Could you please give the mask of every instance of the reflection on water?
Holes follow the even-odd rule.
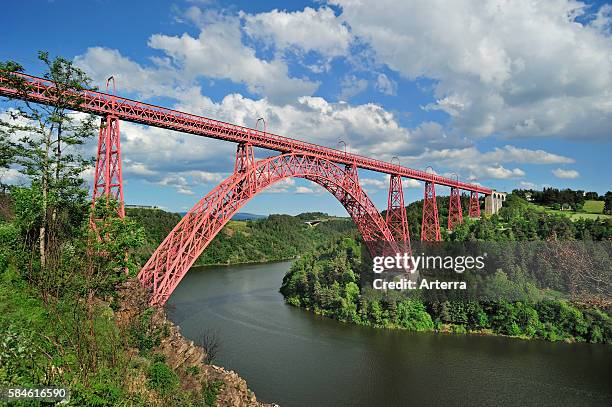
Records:
[[[170,299],[168,308],[171,319],[180,326],[185,336],[195,340],[202,330],[217,331],[222,345],[216,363],[239,373],[261,401],[276,402],[284,406],[346,406],[467,405],[548,406],[612,405],[612,350],[611,346],[523,341],[498,337],[421,333],[373,329],[340,323],[285,304],[278,289],[290,262],[271,264],[195,269],[188,273]]]

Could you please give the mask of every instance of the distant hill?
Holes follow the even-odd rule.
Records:
[[[327,218],[315,227],[306,224],[302,216],[279,215],[275,214],[267,216],[239,212],[240,220],[231,220],[209,245],[197,261],[197,265],[212,264],[231,264],[274,261],[295,258],[331,238],[355,234],[356,230],[351,218]],[[157,209],[128,208],[126,212],[128,217],[144,228],[146,236],[145,241],[133,255],[141,264],[145,262],[170,231],[181,219],[184,214],[172,213]],[[306,214],[305,217],[312,217],[314,214]],[[251,222],[244,222],[245,218]]]
[[[240,221],[241,220],[251,220],[264,219],[268,217],[266,215],[262,215],[247,213],[236,213],[232,218],[232,220]]]

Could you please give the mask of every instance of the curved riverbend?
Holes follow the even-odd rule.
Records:
[[[216,363],[235,371],[244,378],[260,400],[279,403],[282,407],[301,406],[367,406],[440,405],[555,406],[612,405],[612,392],[609,368],[612,364],[612,348],[604,345],[552,343],[537,340],[527,341],[501,337],[423,333],[376,329],[340,323],[285,304],[278,288],[291,262],[196,269],[187,274],[170,299],[167,312],[186,337],[196,339],[204,327],[218,333],[222,345]]]

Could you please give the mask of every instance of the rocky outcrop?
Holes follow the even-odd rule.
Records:
[[[181,380],[181,387],[186,391],[200,388],[204,383],[216,383],[220,385],[217,397],[217,406],[230,407],[246,406],[244,407],[277,406],[276,404],[265,404],[258,401],[255,395],[248,387],[246,381],[233,371],[229,371],[221,367],[204,363],[206,359],[206,354],[204,349],[181,335],[180,328],[167,319],[164,309],[156,309],[151,316],[149,328],[154,332],[161,332],[159,344],[152,351],[165,356],[165,363],[178,373]],[[118,306],[116,313],[118,324],[127,327],[147,309],[147,294],[137,281],[130,281],[125,283],[119,291]]]

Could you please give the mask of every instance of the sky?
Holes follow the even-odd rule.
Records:
[[[270,132],[364,155],[391,162],[396,156],[402,165],[418,169],[431,166],[435,172],[502,191],[550,186],[604,192],[612,188],[612,4],[563,0],[470,1],[340,0],[305,2],[253,1],[40,1],[27,0],[3,4],[0,28],[0,60],[18,60],[31,75],[43,73],[36,56],[38,49],[70,59],[87,73],[102,90],[108,77],[114,75],[118,95],[250,127],[262,116]],[[157,206],[174,211],[185,212],[232,172],[236,144],[121,122],[125,203]],[[344,208],[330,195],[309,180],[287,179],[256,196],[241,211],[261,214],[318,211],[345,216]],[[360,169],[360,181],[379,210],[386,208],[388,177]],[[422,199],[423,187],[418,181],[404,180],[406,202]],[[13,169],[2,175],[5,182],[21,182]],[[256,149],[256,159],[276,153]],[[95,152],[94,140],[86,149],[87,155]],[[11,106],[0,102],[0,116]],[[448,194],[448,188],[437,187],[438,195]]]

